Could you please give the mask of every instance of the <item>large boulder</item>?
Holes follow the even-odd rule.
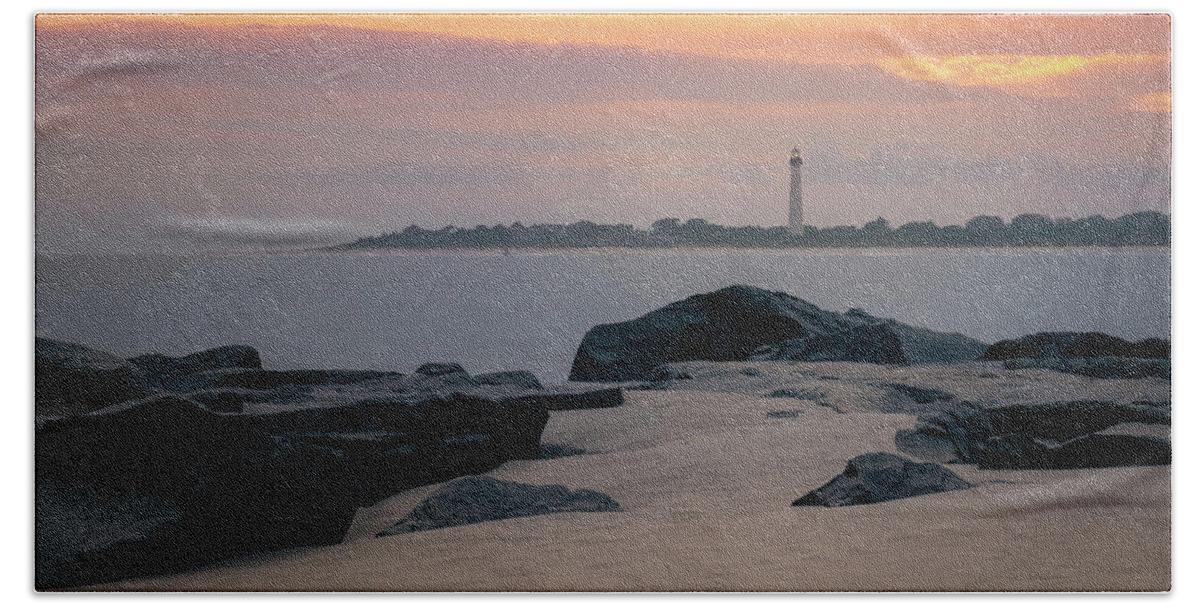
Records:
[[[381,537],[514,518],[565,512],[604,512],[621,511],[620,505],[606,494],[589,490],[571,490],[561,485],[534,485],[500,480],[487,476],[467,476],[445,484],[417,506],[404,518],[376,536]]]
[[[134,536],[113,534],[113,530],[128,523],[103,514],[108,507],[88,508],[92,503],[75,503],[85,517],[98,522],[93,529],[80,530],[75,543],[38,546],[40,568],[37,581],[38,588],[73,586],[184,569],[235,556],[292,546],[337,543],[357,508],[363,491],[344,458],[309,442],[262,432],[246,416],[216,413],[192,401],[174,395],[129,402],[82,416],[47,421],[37,430],[35,467],[37,484],[56,484],[59,497],[102,495],[133,496],[140,501],[170,505],[178,513],[168,519],[153,511],[133,521],[146,532]],[[37,527],[51,530],[70,525],[54,515],[64,509],[54,497],[38,502]]]
[[[984,360],[1090,358],[1097,357],[1128,357],[1148,359],[1170,359],[1170,341],[1154,338],[1133,343],[1117,337],[1097,332],[1044,332],[1010,340],[1002,340],[988,347],[979,359]]]
[[[829,482],[793,502],[793,506],[816,506],[835,507],[870,504],[929,494],[971,488],[972,484],[964,481],[947,468],[933,463],[920,463],[892,454],[879,452],[857,456],[849,461],[844,471]]]
[[[337,543],[342,539],[357,509],[405,489],[486,472],[508,460],[541,458],[540,440],[550,410],[620,405],[619,388],[536,389],[529,373],[494,374],[479,382],[462,370],[434,375],[344,371],[271,372],[259,369],[243,356],[207,364],[169,364],[153,369],[159,380],[154,394],[83,414],[38,417],[35,437],[37,588],[61,588],[180,571],[232,557],[291,547]],[[191,392],[172,393],[171,386]]]
[[[148,394],[145,380],[137,369],[126,361],[108,353],[77,344],[42,338],[35,338],[35,410],[38,416],[52,416],[85,413]]]
[[[612,382],[653,379],[652,370],[665,363],[694,360],[735,361],[750,359],[841,360],[902,364],[976,359],[986,346],[961,335],[932,332],[853,310],[844,315],[827,311],[788,294],[744,286],[732,286],[710,293],[696,295],[623,323],[598,325],[587,332],[574,358],[570,380]]]
[[[1025,469],[1077,468],[1166,464],[1170,462],[1169,430],[1170,414],[1168,407],[1152,404],[1122,404],[1094,401],[1077,401],[984,408],[968,403],[935,414],[919,417],[916,428],[897,431],[895,438],[897,450],[933,462],[977,464],[983,468]],[[1142,429],[1155,429],[1148,434]]]

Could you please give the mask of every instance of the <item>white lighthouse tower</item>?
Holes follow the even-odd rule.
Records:
[[[797,146],[791,152],[789,161],[790,167],[789,217],[789,233],[794,234],[803,234],[802,182],[801,171],[803,163],[800,151]]]

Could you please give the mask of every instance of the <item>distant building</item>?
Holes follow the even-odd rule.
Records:
[[[799,148],[793,148],[790,155],[790,181],[789,204],[789,232],[793,234],[803,234],[802,184],[801,170],[803,163]]]

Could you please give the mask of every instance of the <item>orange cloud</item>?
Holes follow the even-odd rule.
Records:
[[[1130,64],[1165,61],[1166,57],[1156,55],[1107,53],[1093,56],[1071,55],[999,55],[921,56],[893,57],[876,60],[876,64],[889,73],[902,78],[967,86],[987,86],[998,87],[1038,83],[1052,78],[1073,74],[1094,65],[1108,63]]]
[[[283,29],[276,34],[291,35],[297,27],[324,26],[437,34],[539,44],[571,44],[617,46],[733,58],[826,63],[856,64],[888,57],[977,55],[1097,55],[1105,53],[1169,54],[1170,16],[1163,14],[908,14],[833,13],[801,14],[475,14],[432,13],[424,14],[266,14],[260,13],[180,14],[42,14],[37,17],[37,27],[91,27],[113,22],[135,22],[218,28],[266,26]]]
[[[1021,95],[1040,97],[1108,96],[1120,98],[1116,105],[1125,108],[1137,96],[1169,87],[1170,16],[1165,14],[900,14],[841,13],[797,14],[503,14],[462,14],[446,13],[400,14],[241,13],[174,14],[39,14],[37,28],[101,29],[116,24],[135,23],[144,28],[193,27],[219,31],[205,38],[223,44],[225,32],[238,37],[249,31],[253,36],[286,38],[310,35],[316,26],[397,33],[417,33],[543,45],[576,44],[679,53],[701,56],[812,64],[874,65],[897,78],[967,87],[990,87]],[[1126,82],[1140,78],[1157,81],[1129,88]],[[321,33],[333,39],[337,31]]]
[[[1135,111],[1168,114],[1172,112],[1172,94],[1168,92],[1159,92],[1145,95],[1137,99],[1129,108]]]

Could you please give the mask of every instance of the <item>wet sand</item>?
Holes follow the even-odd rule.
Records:
[[[618,513],[563,513],[376,538],[434,489],[417,488],[360,511],[343,544],[260,556],[181,575],[113,584],[105,588],[133,590],[498,591],[1162,591],[1170,589],[1170,466],[1056,471],[981,471],[972,466],[951,465],[959,476],[978,485],[972,489],[847,508],[791,507],[791,501],[840,473],[849,458],[871,451],[894,451],[893,434],[913,423],[915,415],[851,411],[843,415],[809,402],[726,392],[673,390],[628,392],[626,405],[614,409],[553,412],[542,442],[582,449],[586,453],[557,459],[509,462],[490,474],[498,478],[537,484],[556,483],[608,493],[625,508]],[[797,410],[795,417],[767,417],[768,411]]]

